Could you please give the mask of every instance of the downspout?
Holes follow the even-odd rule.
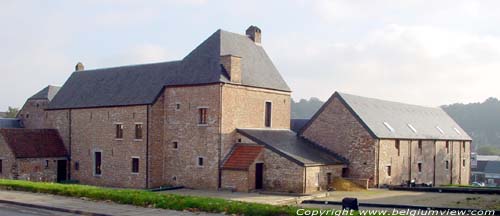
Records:
[[[219,137],[218,156],[218,188],[219,190],[222,186],[222,178],[221,163],[222,145],[222,119],[223,109],[222,92],[223,84],[220,84],[219,93],[220,106],[219,111],[220,109],[219,118]]]
[[[449,144],[449,149],[451,146],[451,152],[450,167],[450,184],[453,184],[453,143],[452,141],[450,146]]]
[[[69,136],[68,151],[69,155],[68,160],[68,179],[71,179],[71,168],[72,162],[71,164],[72,158],[72,120],[71,109],[69,109],[68,117],[69,125]]]
[[[411,156],[412,152],[412,142],[411,140],[407,141],[409,142],[409,182],[411,182],[412,178],[412,154]]]
[[[146,188],[149,188],[149,111],[149,105],[146,105],[146,141]]]
[[[306,194],[306,190],[307,182],[306,184],[307,176],[307,168],[308,167],[304,166],[304,174],[303,189],[303,193]]]
[[[462,143],[459,143],[459,184],[463,183],[462,182],[461,178],[462,170],[461,172],[462,168],[462,162],[463,164],[462,159],[463,161],[462,156]]]
[[[378,144],[378,149],[377,168],[376,166],[377,172],[377,177],[376,175],[377,181],[377,187],[380,188],[380,168],[379,170],[380,166],[380,150],[381,152],[380,144],[380,140],[376,140],[376,141]]]
[[[433,168],[434,166],[433,173],[433,186],[437,185],[436,184],[436,165],[437,149],[437,142],[438,141],[434,140],[434,153]]]

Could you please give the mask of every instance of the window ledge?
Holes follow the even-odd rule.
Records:
[[[209,124],[198,124],[199,127],[205,127],[209,126]]]
[[[116,141],[123,141],[123,138],[115,138]]]
[[[138,171],[137,173],[132,172],[131,175],[139,176],[137,175],[139,175]]]
[[[134,141],[138,142],[143,141],[143,139],[134,139]]]
[[[97,178],[101,178],[102,174],[97,175],[99,174],[97,174],[92,175]]]

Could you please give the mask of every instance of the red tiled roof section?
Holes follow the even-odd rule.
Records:
[[[254,162],[261,152],[263,148],[262,146],[257,146],[253,145],[251,146],[239,145],[234,147],[234,149],[229,157],[226,161],[223,166],[223,169],[240,170],[248,170],[249,166]]]
[[[55,157],[65,157],[68,155],[62,140],[57,130],[53,129],[0,129],[0,133],[3,137],[14,154],[16,158],[32,158]]]

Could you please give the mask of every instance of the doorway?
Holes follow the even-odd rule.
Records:
[[[57,182],[59,182],[67,180],[67,160],[58,160],[57,163]]]
[[[263,189],[263,163],[256,163],[255,178],[255,189]]]

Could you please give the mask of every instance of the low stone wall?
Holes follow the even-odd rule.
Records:
[[[362,188],[367,189],[369,188],[370,183],[369,179],[352,178],[343,178],[350,181],[356,184],[357,185],[361,186]]]

